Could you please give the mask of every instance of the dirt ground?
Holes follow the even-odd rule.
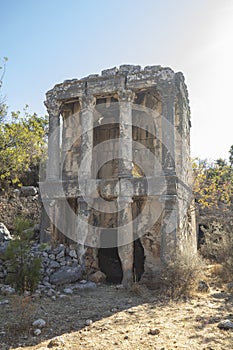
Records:
[[[233,295],[221,290],[211,290],[210,293],[200,294],[186,300],[172,301],[162,297],[157,297],[155,292],[139,286],[130,291],[119,289],[115,286],[103,285],[92,291],[82,291],[78,293],[53,300],[48,297],[37,298],[33,300],[14,296],[8,297],[9,303],[0,305],[0,350],[6,350],[10,349],[43,350],[51,348],[55,350],[74,350],[85,349],[90,350],[115,349],[140,349],[145,350],[149,349],[166,350],[181,349],[220,350],[233,349],[233,330],[221,330],[216,326],[220,320],[227,319],[233,320]],[[41,318],[47,322],[40,335],[34,336],[31,321]],[[6,297],[1,296],[0,301],[6,300]],[[59,337],[55,340],[51,341],[54,337]]]

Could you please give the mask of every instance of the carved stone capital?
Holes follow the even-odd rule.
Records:
[[[162,100],[164,99],[165,100],[169,99],[174,100],[176,98],[177,92],[176,88],[173,85],[169,84],[166,81],[166,83],[158,85],[157,89]]]
[[[133,102],[136,96],[135,92],[131,90],[122,89],[121,91],[118,91],[119,102]]]
[[[83,95],[80,99],[80,100],[81,109],[88,109],[93,110],[95,108],[96,102],[96,98],[91,94],[86,94],[88,95]]]
[[[61,102],[56,100],[57,99],[47,99],[44,103],[46,107],[49,114],[49,115],[58,116],[59,116],[59,115],[61,111],[61,107],[62,103]]]

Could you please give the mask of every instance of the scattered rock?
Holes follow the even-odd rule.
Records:
[[[231,292],[233,291],[233,282],[231,282],[226,285],[228,286],[226,286],[228,291]]]
[[[64,294],[60,294],[59,296],[62,300],[62,298],[66,298],[68,296]]]
[[[52,340],[48,343],[47,348],[59,347],[63,347],[65,344],[65,342],[63,338],[61,337],[56,337],[52,339],[50,339]]]
[[[12,237],[9,231],[6,226],[2,223],[0,223],[0,243],[3,243],[12,239]]]
[[[16,289],[8,285],[4,285],[1,289],[1,294],[6,295],[10,295],[15,294],[16,291],[14,290]]]
[[[68,283],[70,283],[78,281],[81,277],[82,273],[81,268],[80,266],[74,267],[73,267],[66,266],[62,267],[51,275],[50,278],[50,283],[57,285],[59,284],[60,285]]]
[[[220,324],[216,325],[218,326],[218,328],[225,330],[233,329],[233,323],[232,321],[227,319],[228,320],[224,320],[218,323]]]
[[[209,290],[209,285],[204,281],[199,281],[198,286],[198,291],[203,292],[208,292]]]
[[[55,269],[60,267],[60,264],[56,261],[54,260],[53,259],[50,263],[49,267]]]
[[[96,272],[89,276],[89,280],[96,283],[101,283],[105,282],[106,278],[106,276],[103,272],[99,271],[96,271]]]
[[[49,254],[49,259],[51,260],[55,260],[56,256],[55,258],[55,254]]]
[[[97,287],[96,283],[89,281],[85,281],[85,283],[80,283],[82,282],[74,284],[72,287],[73,290],[92,290],[97,288]]]
[[[41,329],[37,328],[38,329],[35,329],[33,333],[34,333],[35,336],[37,336],[41,334]]]
[[[75,250],[73,248],[71,251],[70,249],[69,255],[70,257],[77,258],[77,254]]]
[[[65,246],[63,244],[59,244],[56,248],[53,249],[53,253],[56,255],[60,253],[60,252],[65,250]]]
[[[47,322],[42,319],[38,319],[36,320],[32,323],[33,328],[34,327],[42,328],[45,327],[46,323]]]
[[[112,308],[111,311],[112,312],[114,313],[118,311],[118,309],[116,308]]]
[[[56,259],[58,260],[62,259],[65,255],[65,254],[64,250],[62,250],[56,255]]]
[[[22,186],[20,189],[20,195],[23,197],[35,196],[38,192],[37,188],[33,186]]]
[[[160,334],[160,330],[158,329],[150,329],[148,333],[148,334],[152,335],[156,335]]]
[[[70,288],[64,288],[63,291],[65,294],[71,294],[69,295],[73,294],[73,290]]]
[[[89,319],[85,321],[86,326],[88,326],[92,324],[94,322],[90,319]]]
[[[47,296],[51,297],[55,295],[56,293],[56,291],[55,290],[51,288],[51,289],[48,290],[47,295]]]
[[[7,299],[0,301],[0,305],[5,305],[9,304],[9,300]]]

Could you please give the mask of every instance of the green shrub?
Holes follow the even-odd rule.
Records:
[[[8,244],[7,249],[5,255],[5,259],[7,262],[8,270],[7,279],[7,283],[11,284],[18,291],[22,293],[27,290],[33,292],[36,288],[40,279],[41,258],[36,257],[32,254],[33,236],[33,230],[29,228],[31,224],[29,220],[23,217],[17,217],[15,221],[14,230],[16,237]]]

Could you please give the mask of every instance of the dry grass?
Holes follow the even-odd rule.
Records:
[[[187,297],[197,290],[198,282],[202,279],[203,275],[203,262],[201,258],[197,255],[192,255],[189,253],[185,253],[174,258],[163,268],[161,275],[161,279],[159,289],[162,294],[172,298]]]
[[[36,306],[33,302],[31,296],[21,296],[17,295],[17,296],[12,297],[11,302],[12,307],[12,311],[14,315],[14,319],[9,323],[7,323],[6,329],[9,339],[16,338],[20,335],[23,336],[29,336],[29,334],[31,330],[32,322],[35,315],[36,310]]]

